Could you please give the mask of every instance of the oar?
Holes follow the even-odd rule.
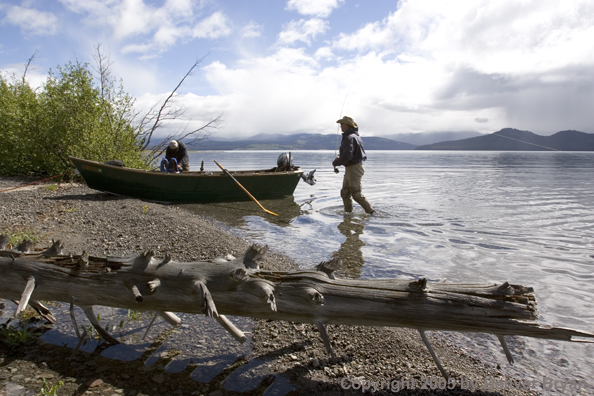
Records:
[[[222,165],[215,160],[214,161],[221,169],[224,173],[228,176],[246,193],[261,209],[270,214],[277,216],[279,216],[279,215],[273,212],[266,209],[257,201],[255,197],[251,196],[253,195],[235,179]]]

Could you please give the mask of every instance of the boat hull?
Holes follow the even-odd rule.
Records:
[[[69,157],[89,187],[96,190],[152,201],[180,203],[230,202],[250,200],[246,193],[230,178],[222,172],[193,172],[171,173],[135,169],[115,166],[73,157]],[[275,199],[292,195],[303,172],[298,169],[294,171],[280,172],[272,172],[268,170],[230,172],[256,199]]]

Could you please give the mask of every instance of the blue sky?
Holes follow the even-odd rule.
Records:
[[[487,134],[508,126],[544,134],[572,128],[594,134],[594,3],[590,0],[414,0],[410,1],[290,0],[281,1],[165,0],[0,0],[0,73],[22,75],[24,65],[34,52],[36,57],[27,75],[31,85],[38,86],[45,80],[49,69],[76,59],[93,64],[94,47],[100,44],[109,55],[114,75],[123,80],[125,90],[135,96],[141,112],[168,95],[195,60],[207,56],[194,75],[186,81],[177,100],[187,108],[184,119],[168,127],[175,128],[188,123],[196,126],[221,113],[225,122],[216,135],[223,137],[249,136],[259,133],[336,133],[336,121],[341,114],[355,117],[363,134],[380,136],[400,133],[473,130]]]

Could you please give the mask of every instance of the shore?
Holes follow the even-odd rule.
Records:
[[[314,325],[275,321],[253,320],[252,350],[247,356],[232,363],[208,383],[195,382],[190,376],[194,368],[191,364],[181,372],[172,374],[165,371],[170,358],[165,356],[148,366],[143,363],[154,351],[149,348],[142,357],[128,363],[100,356],[100,350],[90,353],[78,352],[70,363],[71,349],[48,344],[40,340],[12,349],[0,342],[0,394],[40,394],[44,378],[48,384],[65,383],[58,389],[58,395],[256,395],[263,394],[276,378],[284,378],[292,388],[291,395],[349,395],[362,394],[362,389],[352,389],[362,380],[384,382],[384,389],[373,394],[394,394],[395,388],[386,389],[386,384],[397,384],[407,379],[410,388],[398,391],[398,395],[533,395],[537,392],[518,389],[494,391],[482,386],[491,379],[505,379],[495,363],[477,360],[433,333],[429,333],[430,340],[445,369],[459,383],[451,390],[421,389],[424,379],[436,379],[441,375],[417,332],[409,329],[347,326],[329,326],[328,330],[337,359],[331,360]],[[179,261],[196,261],[241,254],[251,243],[215,226],[214,222],[172,205],[168,206],[100,193],[80,184],[63,184],[59,185],[43,184],[0,193],[0,233],[28,232],[37,237],[36,247],[48,247],[53,239],[64,242],[66,252],[79,253],[83,251],[96,256],[127,256],[152,250],[158,258],[168,254]],[[266,361],[256,369],[265,378],[254,390],[240,393],[228,390],[223,382],[234,370],[258,360]],[[281,252],[268,252],[261,264],[261,268],[275,270],[293,270],[299,267]],[[33,180],[22,178],[0,178],[0,191],[22,185]],[[478,389],[459,386],[462,378],[479,384]],[[4,300],[5,310],[14,309],[14,303]]]

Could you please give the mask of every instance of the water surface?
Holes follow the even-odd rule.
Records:
[[[292,153],[295,163],[307,171],[316,169],[317,184],[312,187],[300,181],[293,197],[282,201],[262,201],[263,206],[281,215],[277,218],[264,213],[253,202],[183,206],[198,213],[214,213],[217,221],[234,228],[234,232],[255,242],[264,243],[296,260],[304,268],[337,255],[347,262],[342,275],[354,278],[412,278],[426,277],[431,280],[446,279],[451,282],[485,281],[510,282],[534,287],[541,312],[540,323],[594,332],[594,152],[503,152],[369,151],[362,191],[378,212],[380,216],[367,216],[357,204],[354,214],[345,216],[339,194],[343,173],[336,175],[331,167],[334,151],[299,151]],[[590,379],[594,373],[594,346],[518,338],[515,342],[523,355],[509,375],[541,377],[545,375],[574,379]],[[194,169],[203,161],[207,170],[215,170],[214,158],[233,171],[273,167],[281,151],[194,152],[190,158]],[[454,334],[449,336],[506,367],[505,358],[491,335],[466,338]]]

